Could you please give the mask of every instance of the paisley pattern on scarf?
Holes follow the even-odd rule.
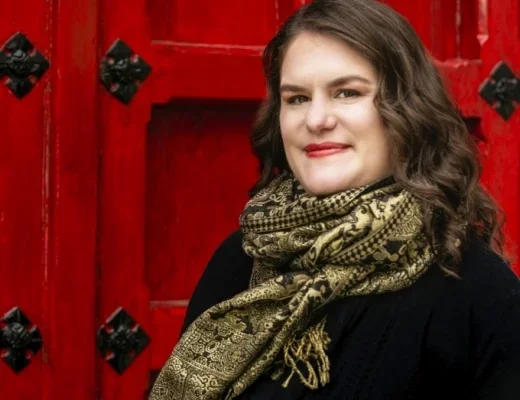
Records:
[[[248,202],[240,218],[240,226],[244,233],[243,248],[253,259],[253,270],[249,289],[209,309],[191,324],[176,346],[153,387],[150,400],[210,400],[236,398],[262,374],[269,373],[275,378],[282,378],[284,385],[296,377],[311,390],[328,383],[330,366],[326,349],[330,340],[326,332],[326,320],[313,324],[313,313],[335,299],[356,295],[374,294],[400,290],[413,284],[427,269],[433,258],[433,251],[424,234],[423,211],[417,199],[389,178],[370,185],[323,197],[308,196],[292,175],[283,172]]]

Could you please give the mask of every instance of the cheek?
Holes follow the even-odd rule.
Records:
[[[368,128],[364,143],[363,144],[363,152],[367,158],[371,159],[373,164],[381,166],[384,168],[389,168],[391,153],[391,142],[385,126],[382,120],[378,117],[373,119],[372,124]]]
[[[371,136],[372,133],[376,133],[383,129],[383,124],[378,112],[372,102],[365,104],[359,104],[359,107],[356,107],[349,110],[349,115],[345,116],[348,122],[349,120],[353,131],[359,133],[360,139],[364,137]]]
[[[373,104],[360,107],[356,110],[351,109],[352,113],[345,119],[349,130],[352,134],[359,151],[370,159],[378,159],[385,164],[390,152],[390,141],[384,123],[381,118],[378,111]]]
[[[284,111],[282,110],[280,114],[280,124],[281,134],[285,144],[289,144],[295,141],[296,138],[298,137],[299,127],[301,123],[301,118],[297,112],[293,111]]]

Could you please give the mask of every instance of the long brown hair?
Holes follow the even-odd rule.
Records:
[[[502,232],[503,216],[496,203],[480,184],[481,168],[478,149],[456,107],[451,100],[434,65],[417,34],[405,18],[384,4],[374,0],[317,0],[301,8],[289,18],[265,48],[263,56],[264,71],[267,81],[268,95],[260,110],[250,138],[253,150],[260,162],[260,178],[249,194],[253,195],[264,187],[281,171],[289,169],[283,150],[279,117],[281,102],[279,89],[281,68],[285,51],[293,39],[302,31],[326,35],[339,39],[362,55],[375,66],[379,79],[375,104],[385,124],[392,146],[394,179],[421,200],[426,211],[424,217],[427,234],[437,250],[437,262],[446,272],[455,274],[461,259],[461,248],[470,232],[474,232],[498,253],[502,253],[503,236]]]

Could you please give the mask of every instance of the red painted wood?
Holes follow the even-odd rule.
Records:
[[[46,259],[49,249],[45,239],[48,233],[48,192],[41,179],[50,172],[45,160],[47,141],[43,134],[44,127],[49,127],[50,121],[49,95],[45,93],[52,81],[47,73],[31,93],[21,100],[12,95],[4,84],[0,85],[0,108],[2,112],[2,127],[0,131],[0,273],[3,288],[0,292],[0,317],[14,306],[19,306],[33,323],[37,325],[45,339],[50,335],[50,328],[47,324],[49,309],[49,296]],[[46,21],[50,11],[48,3],[23,0],[17,2],[2,2],[0,16],[0,45],[18,31],[22,31],[43,55],[49,58],[51,34]],[[1,397],[24,400],[37,399],[49,383],[42,371],[49,373],[50,361],[46,344],[33,359],[27,368],[17,375],[2,361],[0,362]]]
[[[152,46],[155,71],[151,78],[153,89],[152,100],[154,104],[167,103],[170,99],[181,98],[229,99],[242,100],[259,100],[265,97],[265,86],[260,57],[263,48],[258,46],[240,46],[200,44],[192,45],[183,45],[168,41],[155,41]]]
[[[51,107],[48,124],[42,134],[46,141],[44,160],[45,169],[50,169],[50,174],[43,177],[44,185],[48,185],[49,207],[48,253],[46,258],[44,271],[48,293],[44,301],[49,309],[44,315],[48,326],[45,336],[48,353],[48,367],[45,371],[45,388],[42,392],[42,399],[65,400],[71,399],[82,400],[93,399],[96,392],[95,369],[95,360],[98,356],[95,345],[96,317],[96,284],[97,174],[98,158],[97,112],[98,64],[96,46],[98,25],[97,14],[97,0],[56,0],[52,6],[59,10],[50,22],[52,29],[52,82],[45,105]]]
[[[303,5],[312,1],[310,0],[277,0],[276,5],[277,3],[278,12],[280,23],[284,22],[294,11]]]
[[[151,352],[151,360],[149,366],[151,371],[156,371],[162,368],[170,355],[172,348],[179,338],[186,311],[186,305],[183,301],[178,303],[172,302],[154,302],[151,311],[152,329],[151,334],[154,339],[153,348]]]
[[[100,117],[99,132],[102,150],[100,168],[98,244],[99,258],[99,280],[97,298],[99,323],[103,322],[119,307],[123,307],[146,332],[151,332],[148,293],[145,282],[144,245],[145,176],[145,149],[146,127],[150,112],[150,85],[146,81],[129,105],[124,105],[103,89],[98,98]],[[117,38],[124,40],[136,53],[153,65],[151,58],[149,26],[146,16],[146,0],[111,0],[99,2],[99,18],[103,25],[99,37],[100,51],[104,54]],[[142,399],[148,385],[148,369],[150,352],[146,349],[121,376],[117,373],[99,356],[97,366],[99,384],[99,397],[105,400]]]
[[[429,47],[432,54],[437,60],[447,60],[459,57],[459,44],[457,14],[459,12],[460,0],[455,1],[437,0],[422,0],[426,4],[430,3],[430,17],[428,21],[423,21],[427,23],[420,28],[428,31],[429,37]]]
[[[181,43],[200,44],[212,44],[237,46],[262,46],[270,39],[270,35],[277,27],[279,18],[278,11],[280,0],[247,1],[225,0],[205,0],[203,4],[182,0],[152,0],[147,3],[151,25],[152,39],[167,40]],[[254,20],[254,30],[251,24]]]
[[[442,62],[436,60],[436,65],[440,71],[446,86],[452,97],[457,104],[463,116],[469,117],[473,116],[478,117],[481,111],[481,102],[477,89],[481,81],[481,60],[452,59]]]
[[[155,108],[149,127],[147,147],[146,230],[146,260],[148,281],[152,301],[183,300],[189,299],[202,271],[216,248],[227,235],[238,228],[238,217],[248,197],[247,192],[255,182],[256,162],[252,156],[247,135],[254,118],[256,104],[196,103],[188,104],[178,102],[165,107]]]
[[[486,155],[483,181],[502,206],[507,216],[507,232],[510,238],[509,249],[517,258],[520,253],[518,247],[520,236],[520,214],[518,205],[520,204],[520,163],[518,155],[520,154],[520,110],[516,111],[508,121],[504,121],[496,112],[483,101],[481,101],[481,114],[483,131],[486,138]],[[484,37],[481,54],[482,61],[481,80],[485,80],[493,67],[500,61],[506,62],[518,76],[520,72],[520,50],[518,43],[520,37],[518,29],[520,22],[520,2],[516,0],[488,0],[481,2],[483,6],[483,13],[482,30],[488,32],[488,38]],[[484,26],[486,10],[487,8],[487,27]],[[516,263],[516,271],[520,274],[520,266]]]
[[[460,42],[458,57],[465,59],[480,59],[480,49],[479,36],[481,33],[479,23],[480,22],[479,18],[482,3],[477,0],[459,0],[460,24],[458,34]]]

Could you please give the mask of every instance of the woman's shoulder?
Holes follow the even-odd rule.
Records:
[[[205,269],[200,281],[205,281],[213,285],[215,284],[224,285],[232,292],[244,290],[248,285],[252,267],[252,260],[244,251],[242,245],[243,234],[239,229],[229,234],[219,245],[214,252]]]
[[[443,333],[450,326],[469,335],[474,331],[482,333],[487,332],[492,336],[502,323],[511,324],[516,324],[520,330],[520,283],[519,279],[505,258],[493,251],[486,243],[475,237],[471,237],[462,251],[462,261],[457,271],[458,277],[447,276],[439,270],[432,275],[437,277],[430,281],[434,284],[429,289],[436,293],[433,309],[435,326]]]
[[[479,238],[471,236],[462,252],[461,264],[457,270],[458,278],[446,277],[440,280],[441,284],[438,288],[440,301],[439,306],[449,314],[453,312],[470,314],[478,320],[489,323],[515,305],[520,307],[520,281],[510,264],[504,257],[493,250]]]
[[[242,247],[243,234],[241,230],[238,229],[228,234],[215,250],[214,256],[222,257],[231,256],[245,256]]]
[[[242,244],[243,238],[243,234],[240,230],[236,230],[227,235],[215,249],[205,269],[204,274],[207,275],[214,275],[223,278],[230,277],[228,278],[239,277],[247,277],[248,281],[251,272],[252,264],[252,259],[244,252]]]
[[[438,294],[439,302],[437,306],[437,320],[445,332],[448,327],[467,333],[469,337],[473,337],[473,345],[489,345],[491,340],[497,343],[514,343],[516,354],[520,354],[520,336],[514,332],[520,332],[520,280],[505,258],[494,251],[485,243],[477,238],[471,238],[462,253],[462,261],[458,272],[459,278],[445,278]]]
[[[427,364],[433,373],[449,376],[463,372],[468,374],[469,384],[474,393],[496,393],[494,388],[503,388],[509,393],[514,393],[514,397],[492,396],[483,398],[503,399],[516,398],[520,390],[517,378],[511,379],[512,373],[520,372],[520,283],[519,279],[505,258],[495,252],[477,238],[470,238],[462,253],[462,261],[456,278],[438,273],[434,273],[435,278],[428,294],[436,293],[432,296],[434,304],[428,319],[425,344]],[[481,398],[476,395],[470,398]]]
[[[471,340],[470,350],[469,354],[473,354],[473,383],[475,392],[484,394],[488,393],[492,395],[484,398],[503,399],[518,398],[520,394],[520,384],[517,378],[520,368],[520,280],[507,261],[500,255],[491,250],[485,243],[473,240],[465,251],[461,273],[461,281],[462,293],[466,294],[468,307],[467,319]]]
[[[467,294],[476,296],[481,299],[483,295],[493,295],[497,298],[503,298],[520,295],[520,280],[505,257],[497,253],[481,240],[475,237],[471,237],[462,253],[462,262],[459,270],[460,280],[460,284]]]
[[[242,250],[242,242],[243,234],[239,231],[234,231],[225,238],[216,249],[204,270],[197,284],[190,300],[182,332],[186,329],[189,324],[205,311],[212,306],[230,298],[248,288],[252,266],[252,259]]]

